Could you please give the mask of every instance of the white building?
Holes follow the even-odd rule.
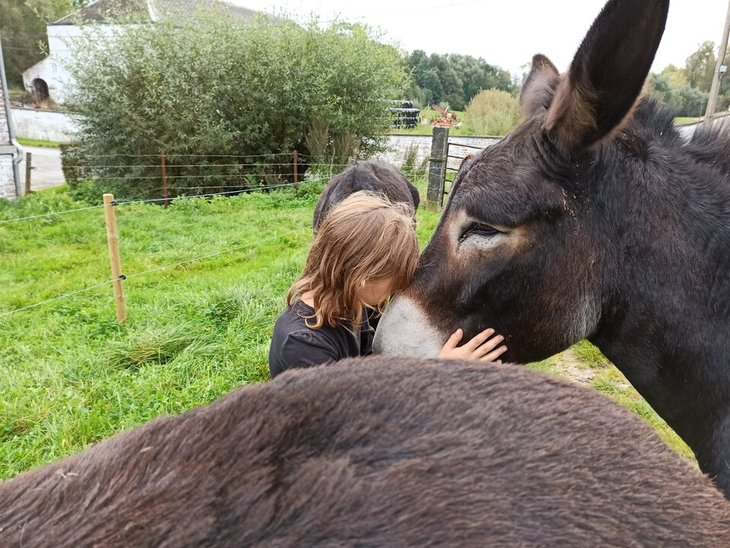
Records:
[[[258,12],[212,0],[97,0],[78,11],[48,25],[47,29],[49,56],[23,72],[24,87],[34,96],[36,103],[40,103],[49,98],[57,103],[62,104],[67,100],[70,88],[73,84],[73,79],[66,68],[72,56],[72,40],[82,35],[84,24],[95,24],[100,32],[95,36],[112,35],[130,24],[148,24],[167,19],[178,20],[190,19],[202,6],[222,5],[233,19],[244,21]]]

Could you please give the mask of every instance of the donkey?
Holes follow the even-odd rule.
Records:
[[[730,546],[730,506],[706,477],[667,448],[645,422],[596,392],[518,367],[379,356],[286,373],[267,384],[243,387],[211,404],[177,416],[158,419],[109,439],[65,460],[31,471],[0,484],[0,544],[7,547],[75,546],[434,546],[535,546],[638,546],[643,545]]]
[[[374,351],[433,357],[451,332],[462,326],[467,337],[488,326],[505,336],[509,350],[504,360],[521,363],[544,359],[585,338],[598,346],[658,413],[692,447],[702,471],[714,477],[719,488],[730,498],[730,127],[700,131],[687,143],[673,127],[671,114],[639,95],[664,29],[669,0],[610,0],[597,17],[563,78],[547,57],[536,55],[521,94],[522,123],[510,136],[482,151],[458,175],[441,220],[421,258],[412,286],[390,304],[376,334]]]
[[[414,216],[420,202],[419,192],[400,171],[388,163],[377,160],[366,160],[353,163],[330,181],[324,190],[314,210],[313,225],[315,233],[330,209],[351,194],[358,191],[369,191],[381,193],[388,197],[391,201],[406,203],[412,207]]]

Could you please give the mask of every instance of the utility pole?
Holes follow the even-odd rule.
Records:
[[[22,153],[22,149],[15,138],[15,130],[10,109],[9,93],[6,78],[5,68],[2,47],[2,40],[0,36],[0,111],[1,117],[6,121],[6,127],[0,135],[0,155],[11,156],[13,178],[15,187],[14,190],[15,197],[22,197],[22,190],[19,172],[18,165],[23,159]],[[5,181],[0,180],[0,188],[4,185]]]
[[[720,46],[720,50],[717,60],[712,82],[706,111],[704,119],[704,124],[710,124],[714,115],[719,91],[722,74],[727,70],[727,66],[723,64],[724,58],[727,50],[728,38],[728,34],[730,34],[730,2],[729,0],[725,24]]]

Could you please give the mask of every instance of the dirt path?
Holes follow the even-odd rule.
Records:
[[[54,148],[23,146],[23,150],[32,154],[31,190],[36,191],[52,187],[61,185],[65,182],[61,166],[60,149]],[[24,183],[25,181],[26,165],[24,160],[19,167]]]

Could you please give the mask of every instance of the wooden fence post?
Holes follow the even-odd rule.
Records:
[[[297,150],[293,150],[293,168],[294,186],[295,190],[298,190],[298,154]]]
[[[120,256],[119,251],[119,240],[116,220],[114,196],[111,194],[104,194],[103,199],[106,227],[109,254],[111,267],[116,314],[116,318],[119,323],[124,323],[126,320],[126,307],[123,284],[125,277],[122,273]]]
[[[167,179],[166,164],[166,160],[164,150],[160,154],[161,169],[162,177],[162,188],[164,201],[163,203],[165,208],[167,208],[169,204],[168,195]]]
[[[32,159],[32,152],[26,152],[25,157],[26,164],[25,167],[25,195],[29,195],[31,193],[31,189]]]
[[[430,210],[436,210],[442,206],[444,193],[444,183],[447,157],[449,128],[434,127],[432,133],[432,143],[430,156],[426,207]]]

